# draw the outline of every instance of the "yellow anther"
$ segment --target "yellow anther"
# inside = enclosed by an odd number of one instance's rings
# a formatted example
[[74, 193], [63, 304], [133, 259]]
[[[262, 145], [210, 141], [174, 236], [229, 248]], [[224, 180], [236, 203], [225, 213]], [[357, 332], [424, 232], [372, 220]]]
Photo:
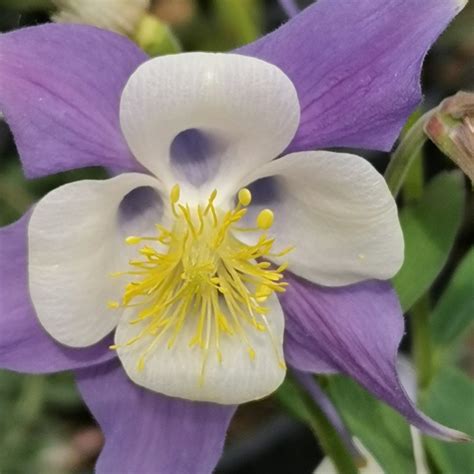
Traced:
[[249, 205], [252, 199], [252, 195], [250, 191], [246, 188], [243, 188], [239, 191], [238, 196], [238, 200], [241, 205], [245, 207]]
[[286, 262], [282, 264], [277, 268], [276, 272], [278, 273], [281, 273], [285, 271], [288, 267], [288, 262]]
[[262, 302], [264, 301], [271, 295], [273, 291], [270, 287], [265, 285], [261, 285], [258, 289], [255, 294], [257, 301]]
[[155, 256], [157, 254], [155, 250], [149, 247], [145, 247], [139, 250], [139, 252], [140, 254], [151, 257], [151, 256]]
[[215, 199], [217, 195], [217, 189], [214, 189], [211, 194], [208, 201], [209, 203], [213, 203], [213, 202]]
[[170, 200], [172, 204], [176, 204], [179, 200], [180, 196], [180, 188], [178, 184], [175, 184], [172, 188], [170, 194]]
[[170, 192], [170, 199], [171, 209], [173, 214], [177, 219], [179, 216], [176, 208], [176, 204], [179, 200], [180, 196], [180, 188], [178, 184], [175, 184], [172, 188]]
[[128, 245], [135, 245], [141, 242], [142, 240], [142, 238], [137, 236], [130, 236], [126, 238], [125, 241]]
[[109, 309], [116, 309], [120, 307], [120, 304], [116, 301], [108, 301], [107, 305]]
[[273, 212], [269, 209], [265, 209], [261, 211], [257, 217], [256, 223], [258, 227], [262, 230], [266, 230], [270, 228], [272, 225], [274, 220], [274, 216]]

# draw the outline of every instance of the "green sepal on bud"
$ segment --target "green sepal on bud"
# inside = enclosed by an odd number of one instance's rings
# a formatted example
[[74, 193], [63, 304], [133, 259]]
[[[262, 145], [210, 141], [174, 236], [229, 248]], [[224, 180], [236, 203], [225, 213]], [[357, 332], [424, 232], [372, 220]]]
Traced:
[[474, 183], [474, 93], [466, 92], [461, 91], [443, 101], [431, 112], [426, 121], [424, 127], [424, 131], [437, 147], [445, 154], [454, 161], [469, 178]]

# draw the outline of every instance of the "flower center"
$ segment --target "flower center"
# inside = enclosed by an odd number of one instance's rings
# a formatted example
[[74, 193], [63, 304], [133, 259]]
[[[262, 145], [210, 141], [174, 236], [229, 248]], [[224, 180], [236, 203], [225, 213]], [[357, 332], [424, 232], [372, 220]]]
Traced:
[[[286, 283], [282, 281], [286, 263], [276, 268], [264, 258], [284, 256], [291, 248], [278, 253], [273, 252], [274, 240], [266, 234], [273, 222], [273, 212], [266, 208], [257, 215], [255, 227], [242, 227], [238, 225], [245, 215], [252, 198], [250, 191], [245, 188], [240, 190], [235, 208], [226, 212], [213, 205], [217, 195], [216, 189], [212, 192], [206, 205], [193, 208], [179, 202], [180, 190], [176, 184], [170, 192], [170, 206], [174, 220], [170, 229], [156, 224], [157, 235], [146, 237], [131, 236], [126, 239], [128, 245], [145, 244], [138, 250], [139, 258], [129, 261], [131, 270], [114, 274], [114, 276], [126, 276], [130, 279], [124, 290], [121, 302], [109, 302], [109, 308], [136, 308], [137, 314], [129, 323], [133, 325], [141, 323], [137, 335], [124, 344], [128, 346], [148, 337], [150, 343], [138, 357], [137, 368], [142, 370], [151, 353], [160, 345], [172, 348], [180, 336], [184, 325], [193, 324], [192, 336], [187, 342], [189, 348], [198, 347], [201, 351], [203, 360], [201, 374], [203, 379], [207, 359], [211, 350], [215, 351], [218, 361], [222, 364], [221, 337], [237, 337], [245, 346], [252, 361], [256, 356], [256, 348], [252, 347], [248, 337], [248, 330], [268, 332], [280, 363], [284, 365], [270, 330], [267, 318], [271, 316], [265, 303], [271, 294], [285, 291]], [[253, 244], [245, 244], [235, 237], [235, 231], [257, 233]]]

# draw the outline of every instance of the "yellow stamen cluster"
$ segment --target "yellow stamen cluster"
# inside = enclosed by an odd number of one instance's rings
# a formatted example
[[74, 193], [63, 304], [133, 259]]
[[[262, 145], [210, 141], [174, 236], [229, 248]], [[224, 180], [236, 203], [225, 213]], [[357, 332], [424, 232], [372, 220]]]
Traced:
[[[190, 348], [197, 346], [202, 350], [202, 378], [210, 349], [214, 349], [219, 362], [223, 362], [220, 344], [221, 336], [238, 337], [245, 346], [251, 359], [255, 358], [256, 352], [247, 335], [249, 329], [268, 333], [278, 358], [283, 363], [266, 318], [268, 311], [265, 302], [271, 294], [285, 291], [286, 283], [282, 282], [285, 265], [275, 268], [264, 257], [281, 257], [292, 249], [287, 249], [277, 254], [272, 252], [274, 240], [265, 233], [273, 224], [273, 212], [268, 209], [262, 210], [257, 217], [255, 227], [249, 228], [236, 226], [246, 214], [252, 199], [250, 191], [244, 187], [238, 194], [238, 202], [234, 209], [224, 212], [214, 205], [218, 191], [212, 192], [206, 205], [200, 205], [193, 209], [180, 203], [180, 188], [175, 184], [170, 193], [170, 203], [174, 221], [171, 229], [156, 225], [157, 235], [148, 237], [129, 236], [126, 240], [127, 244], [133, 245], [148, 242], [138, 250], [141, 258], [129, 262], [134, 269], [114, 275], [126, 275], [132, 279], [126, 286], [121, 302], [109, 302], [109, 308], [136, 307], [137, 312], [130, 324], [144, 323], [136, 336], [124, 344], [131, 345], [145, 337], [151, 342], [139, 357], [137, 364], [139, 370], [143, 369], [146, 360], [160, 343], [172, 348], [176, 342], [184, 325], [191, 324], [194, 329], [192, 338], [187, 342]], [[244, 244], [235, 237], [233, 230], [260, 233], [253, 245]]]

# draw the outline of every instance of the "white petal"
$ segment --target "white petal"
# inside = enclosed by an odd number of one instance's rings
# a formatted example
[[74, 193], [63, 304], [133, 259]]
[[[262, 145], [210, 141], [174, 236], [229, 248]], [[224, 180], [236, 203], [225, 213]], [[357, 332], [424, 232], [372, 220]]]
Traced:
[[130, 78], [122, 94], [120, 115], [122, 129], [130, 147], [138, 160], [169, 186], [186, 178], [186, 171], [182, 169], [184, 165], [173, 160], [170, 150], [178, 134], [186, 131], [201, 132], [210, 143], [207, 147], [208, 156], [197, 156], [192, 166], [199, 160], [208, 175], [201, 190], [205, 199], [212, 189], [235, 185], [241, 177], [279, 155], [291, 141], [299, 122], [299, 103], [295, 89], [289, 78], [277, 67], [255, 58], [232, 54], [206, 53], [186, 53], [155, 58], [141, 65]]
[[[137, 187], [154, 187], [157, 183], [156, 179], [140, 174], [125, 174], [105, 181], [84, 180], [65, 185], [49, 193], [34, 208], [29, 225], [29, 281], [31, 298], [40, 322], [53, 337], [63, 344], [75, 347], [83, 347], [101, 340], [117, 323], [117, 315], [107, 308], [107, 301], [117, 299], [124, 283], [110, 277], [111, 272], [127, 270], [130, 248], [124, 244], [124, 236], [132, 234], [138, 228], [143, 228], [143, 223], [135, 215], [132, 220], [123, 215], [119, 208], [125, 196]], [[158, 217], [150, 222], [150, 227], [157, 222]]]
[[[130, 346], [121, 346], [139, 333], [143, 323], [133, 324], [128, 323], [134, 316], [133, 312], [125, 313], [116, 330], [115, 341], [119, 346], [118, 355], [129, 377], [137, 384], [166, 395], [198, 401], [206, 401], [224, 404], [237, 404], [261, 398], [273, 392], [283, 381], [286, 370], [281, 366], [284, 323], [283, 313], [277, 298], [273, 295], [267, 301], [269, 312], [266, 317], [271, 331], [261, 332], [249, 327], [246, 334], [256, 353], [255, 359], [251, 360], [246, 347], [237, 336], [220, 335], [220, 347], [222, 354], [222, 363], [218, 362], [216, 350], [210, 349], [202, 383], [200, 379], [203, 358], [200, 349], [195, 346], [191, 349], [188, 344], [194, 334], [197, 318], [189, 316], [175, 344], [170, 350], [167, 346], [167, 341], [164, 337], [151, 353], [142, 370], [138, 370], [137, 363], [140, 356], [152, 342], [154, 338], [143, 338]], [[211, 343], [215, 334], [214, 329], [210, 336]]]
[[[315, 283], [331, 286], [345, 285], [372, 278], [389, 280], [399, 269], [403, 260], [404, 248], [403, 237], [398, 218], [396, 204], [382, 176], [365, 160], [355, 155], [326, 152], [307, 152], [292, 154], [265, 165], [255, 173], [254, 179], [272, 176], [272, 191], [265, 196], [264, 202], [251, 206], [247, 219], [254, 219], [261, 208], [268, 207], [274, 211], [275, 221], [270, 233], [275, 236], [277, 250], [293, 244], [295, 249], [281, 260], [289, 262], [289, 270]], [[259, 183], [254, 183], [257, 199]]]

